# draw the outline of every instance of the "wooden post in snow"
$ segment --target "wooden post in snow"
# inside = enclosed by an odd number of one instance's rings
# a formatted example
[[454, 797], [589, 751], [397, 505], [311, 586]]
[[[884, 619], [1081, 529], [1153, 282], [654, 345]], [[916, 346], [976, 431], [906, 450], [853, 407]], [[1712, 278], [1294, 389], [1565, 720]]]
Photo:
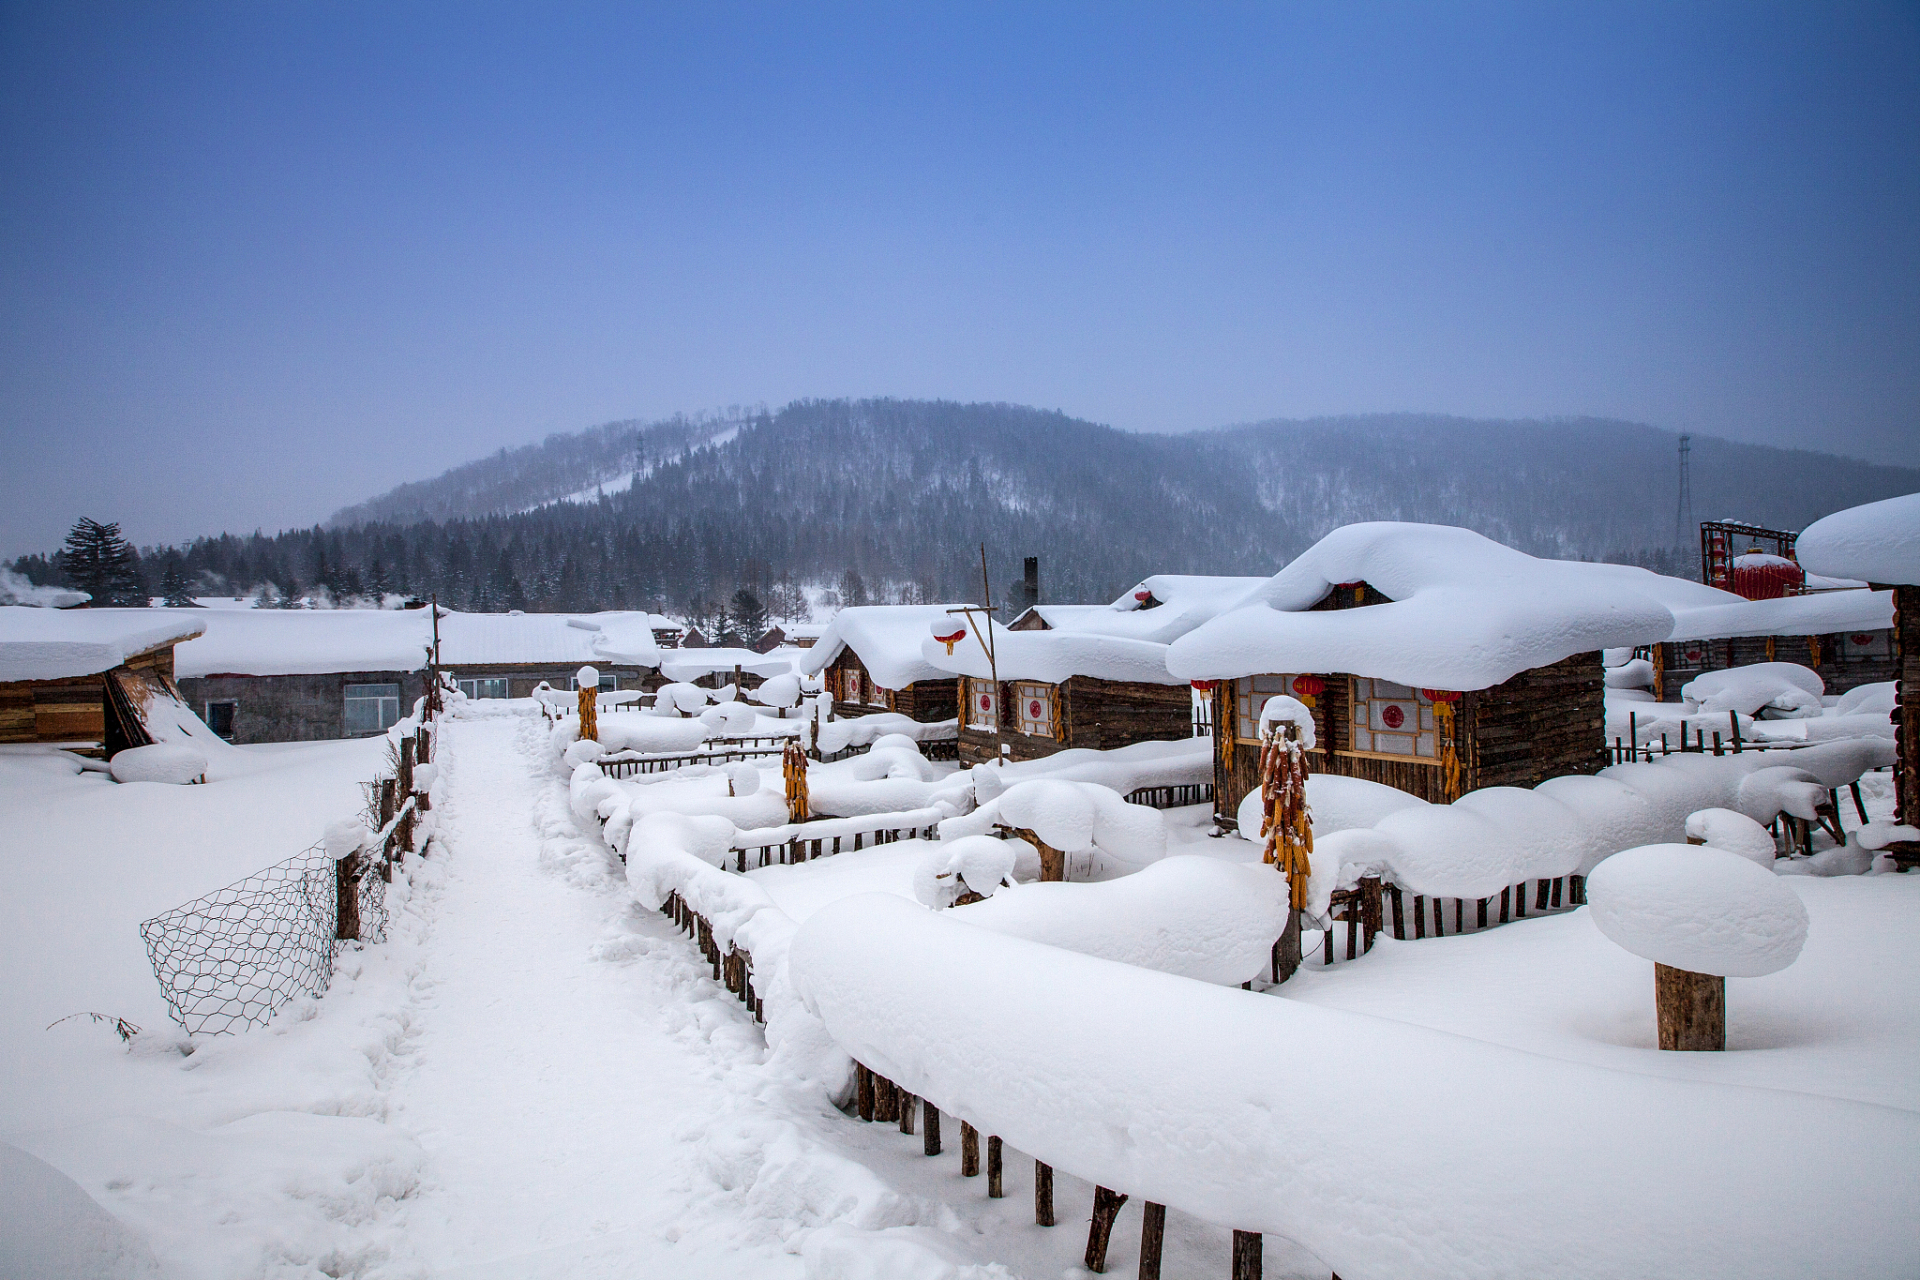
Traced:
[[1655, 990], [1660, 1050], [1691, 1051], [1722, 1051], [1725, 1047], [1725, 978], [1676, 968], [1655, 962]]
[[978, 1130], [968, 1122], [963, 1121], [961, 1125], [961, 1173], [963, 1177], [973, 1177], [980, 1175], [980, 1147]]
[[1232, 1280], [1261, 1280], [1263, 1268], [1263, 1238], [1261, 1233], [1235, 1230], [1233, 1236], [1232, 1269], [1231, 1274]]
[[1085, 1268], [1097, 1274], [1105, 1271], [1106, 1257], [1111, 1231], [1118, 1214], [1128, 1198], [1125, 1194], [1119, 1193], [1104, 1187], [1096, 1186], [1088, 1242], [1083, 1261]]
[[1160, 1280], [1164, 1239], [1165, 1205], [1145, 1201], [1143, 1213], [1141, 1243], [1138, 1267], [1138, 1280]]
[[1037, 1226], [1052, 1227], [1056, 1222], [1053, 1197], [1053, 1171], [1051, 1165], [1035, 1160], [1035, 1219]]
[[582, 666], [576, 676], [578, 707], [580, 722], [579, 741], [597, 740], [597, 703], [598, 671], [591, 666]]

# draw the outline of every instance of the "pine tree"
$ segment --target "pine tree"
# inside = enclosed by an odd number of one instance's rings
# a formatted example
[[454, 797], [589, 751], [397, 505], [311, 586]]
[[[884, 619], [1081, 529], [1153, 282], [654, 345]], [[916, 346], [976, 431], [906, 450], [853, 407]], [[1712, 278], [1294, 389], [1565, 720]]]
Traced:
[[129, 542], [122, 537], [117, 523], [102, 523], [84, 517], [77, 521], [68, 535], [59, 558], [62, 568], [77, 587], [91, 594], [93, 606], [139, 606], [148, 603], [139, 571], [137, 554]]
[[755, 594], [743, 586], [732, 596], [729, 622], [732, 629], [742, 645], [752, 646], [768, 630], [768, 611]]
[[158, 587], [167, 607], [195, 607], [196, 602], [192, 596], [189, 582], [178, 560], [169, 560]]
[[863, 606], [869, 603], [866, 586], [862, 577], [856, 570], [849, 568], [842, 573], [839, 592], [842, 605], [848, 607]]

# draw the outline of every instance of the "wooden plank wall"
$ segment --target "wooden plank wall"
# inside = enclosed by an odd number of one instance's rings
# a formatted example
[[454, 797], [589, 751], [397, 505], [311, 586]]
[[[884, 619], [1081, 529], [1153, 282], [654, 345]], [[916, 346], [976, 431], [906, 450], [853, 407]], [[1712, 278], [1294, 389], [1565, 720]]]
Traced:
[[[1013, 761], [1043, 758], [1063, 750], [1081, 748], [1108, 750], [1140, 741], [1185, 739], [1192, 736], [1191, 703], [1187, 687], [1102, 680], [1076, 675], [1060, 686], [1059, 736], [1048, 738], [1020, 733], [1006, 682], [1001, 682], [1000, 724]], [[993, 733], [962, 724], [959, 736], [959, 759], [968, 765], [997, 759], [998, 743]]]
[[1550, 777], [1597, 772], [1609, 764], [1605, 734], [1604, 681], [1600, 653], [1593, 650], [1545, 667], [1530, 669], [1493, 688], [1468, 694], [1462, 700], [1461, 737], [1470, 744], [1471, 753], [1463, 762], [1462, 791], [1494, 786], [1532, 786]]
[[[1863, 685], [1894, 680], [1899, 660], [1896, 652], [1882, 658], [1847, 659], [1847, 633], [1818, 636], [1820, 660], [1816, 665], [1808, 636], [1745, 637], [1699, 642], [1706, 652], [1705, 667], [1684, 667], [1680, 652], [1689, 645], [1679, 642], [1663, 643], [1665, 681], [1660, 694], [1665, 701], [1678, 701], [1682, 685], [1699, 674], [1770, 661], [1790, 662], [1813, 668], [1821, 677], [1828, 694], [1841, 694]], [[1773, 641], [1773, 657], [1766, 652], [1769, 638]]]

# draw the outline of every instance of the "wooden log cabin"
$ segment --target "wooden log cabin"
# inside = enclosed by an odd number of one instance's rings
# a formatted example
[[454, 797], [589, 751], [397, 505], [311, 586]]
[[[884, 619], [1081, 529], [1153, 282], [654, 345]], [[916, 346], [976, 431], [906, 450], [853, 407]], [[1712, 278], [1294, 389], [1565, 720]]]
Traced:
[[922, 652], [928, 661], [960, 678], [963, 705], [957, 750], [964, 766], [998, 759], [1029, 760], [1076, 748], [1107, 750], [1143, 741], [1188, 739], [1194, 735], [1193, 702], [1185, 683], [1166, 672], [1164, 644], [1077, 631], [1015, 631], [994, 623], [994, 662], [990, 664], [979, 642], [970, 633], [947, 654], [944, 643], [927, 634]]
[[1489, 786], [1530, 786], [1553, 776], [1595, 772], [1607, 765], [1602, 650], [1668, 634], [1675, 623], [1653, 574], [1632, 567], [1536, 560], [1464, 529], [1382, 522], [1337, 529], [1242, 603], [1172, 644], [1168, 663], [1213, 699], [1216, 820], [1231, 829], [1242, 799], [1258, 785], [1258, 716], [1267, 699], [1284, 692], [1312, 708], [1317, 744], [1309, 759], [1313, 772], [1367, 779], [1440, 804]]
[[1656, 702], [1678, 699], [1680, 688], [1700, 674], [1775, 660], [1800, 664], [1819, 673], [1828, 694], [1841, 694], [1864, 685], [1894, 680], [1898, 657], [1893, 628], [1893, 592], [1860, 588], [1750, 600], [1736, 600], [1692, 610], [1676, 609], [1676, 629], [1668, 641], [1649, 647]]
[[202, 634], [201, 621], [174, 613], [139, 609], [88, 609], [62, 610], [0, 606], [0, 744], [51, 744], [107, 758], [124, 749], [206, 731], [189, 712], [174, 682], [176, 645]]
[[[1798, 538], [1799, 559], [1812, 572], [1861, 580], [1891, 592], [1895, 744], [1895, 822], [1920, 827], [1920, 494], [1911, 494], [1840, 511], [1810, 525]], [[1885, 849], [1902, 872], [1920, 865], [1920, 841], [1900, 839]]]
[[821, 679], [823, 689], [831, 696], [835, 715], [845, 718], [890, 711], [927, 724], [956, 719], [958, 712], [958, 681], [953, 674], [928, 663], [921, 654], [921, 641], [929, 636], [929, 624], [948, 618], [947, 605], [903, 606], [856, 606], [842, 609], [798, 658], [797, 669], [802, 676]]

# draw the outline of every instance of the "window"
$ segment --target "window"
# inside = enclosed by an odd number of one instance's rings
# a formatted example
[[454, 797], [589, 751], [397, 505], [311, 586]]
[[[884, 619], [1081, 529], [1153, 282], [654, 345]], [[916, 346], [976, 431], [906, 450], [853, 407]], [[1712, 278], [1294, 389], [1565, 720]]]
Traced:
[[1278, 694], [1286, 694], [1300, 698], [1313, 708], [1315, 701], [1295, 690], [1293, 686], [1294, 676], [1290, 674], [1270, 674], [1242, 678], [1234, 682], [1233, 698], [1236, 739], [1256, 743], [1259, 739], [1259, 716], [1268, 699]]
[[459, 681], [460, 691], [470, 699], [506, 699], [508, 695], [508, 682], [506, 678], [489, 678], [463, 679]]
[[1438, 761], [1438, 748], [1433, 703], [1412, 689], [1380, 679], [1355, 677], [1353, 681], [1352, 728], [1353, 751]]
[[205, 710], [204, 720], [208, 727], [220, 737], [231, 741], [234, 735], [234, 725], [238, 702], [231, 700], [224, 701], [209, 701], [204, 704]]
[[990, 681], [978, 681], [970, 679], [965, 682], [967, 695], [967, 724], [969, 728], [991, 731], [998, 726], [998, 698], [996, 689]]
[[1030, 736], [1055, 737], [1054, 690], [1052, 686], [1040, 683], [1017, 682], [1011, 687], [1017, 708], [1019, 731]]
[[400, 720], [400, 686], [396, 684], [348, 684], [344, 686], [345, 704], [345, 735], [360, 736], [383, 732]]
[[862, 684], [862, 673], [856, 668], [846, 667], [841, 669], [841, 700], [850, 703], [859, 703], [863, 701]]
[[873, 706], [884, 707], [888, 705], [888, 695], [889, 691], [879, 685], [869, 677], [866, 683], [866, 701], [868, 705]]

